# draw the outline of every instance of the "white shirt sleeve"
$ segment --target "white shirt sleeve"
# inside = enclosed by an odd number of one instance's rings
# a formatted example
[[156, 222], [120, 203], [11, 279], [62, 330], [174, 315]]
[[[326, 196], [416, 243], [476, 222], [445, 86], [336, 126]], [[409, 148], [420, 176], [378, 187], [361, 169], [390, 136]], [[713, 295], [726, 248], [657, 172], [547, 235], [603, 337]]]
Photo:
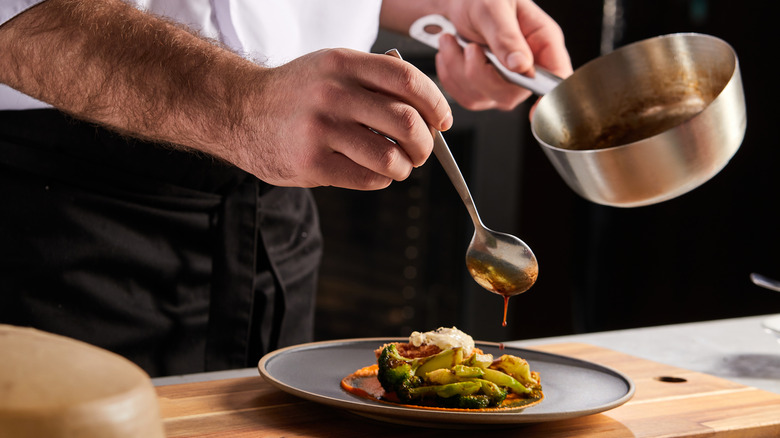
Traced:
[[33, 6], [43, 2], [44, 0], [3, 0], [0, 3], [0, 26], [17, 15]]
[[223, 42], [241, 54], [269, 67], [275, 67], [305, 54], [324, 48], [348, 48], [368, 52], [377, 37], [381, 0], [223, 0], [214, 2], [216, 20], [221, 33]]

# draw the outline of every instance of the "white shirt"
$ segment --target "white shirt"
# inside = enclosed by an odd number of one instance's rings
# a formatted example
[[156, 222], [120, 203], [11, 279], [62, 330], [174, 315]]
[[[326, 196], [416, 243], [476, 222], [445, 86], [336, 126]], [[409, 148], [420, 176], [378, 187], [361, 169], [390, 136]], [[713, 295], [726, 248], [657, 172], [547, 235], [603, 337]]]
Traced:
[[[317, 49], [338, 47], [369, 51], [377, 35], [381, 0], [133, 0], [138, 8], [174, 19], [200, 31], [203, 35], [220, 41], [244, 56], [270, 67], [277, 66]], [[0, 110], [45, 108], [50, 106], [0, 83]], [[46, 0], [1, 0], [0, 5], [0, 25], [29, 8]]]

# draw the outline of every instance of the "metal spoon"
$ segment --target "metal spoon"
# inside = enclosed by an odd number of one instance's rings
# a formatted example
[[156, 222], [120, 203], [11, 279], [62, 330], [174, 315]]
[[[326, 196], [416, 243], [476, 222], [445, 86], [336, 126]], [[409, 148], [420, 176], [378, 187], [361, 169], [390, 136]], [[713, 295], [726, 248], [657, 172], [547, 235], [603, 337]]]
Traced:
[[467, 185], [441, 133], [437, 131], [434, 137], [434, 146], [433, 151], [462, 199], [475, 227], [475, 232], [466, 253], [466, 264], [469, 272], [478, 284], [489, 291], [508, 297], [525, 292], [535, 283], [538, 275], [538, 262], [530, 247], [518, 238], [509, 234], [497, 232], [485, 227], [480, 218]]
[[751, 273], [750, 278], [754, 284], [767, 289], [780, 292], [780, 282], [756, 273]]
[[[538, 275], [538, 262], [530, 248], [517, 237], [488, 229], [481, 221], [467, 185], [451, 152], [441, 133], [437, 130], [434, 135], [434, 146], [433, 151], [463, 201], [475, 227], [475, 232], [466, 254], [466, 263], [468, 271], [479, 285], [491, 292], [502, 295], [506, 298], [525, 292], [535, 283]], [[395, 49], [390, 49], [386, 54], [402, 59], [400, 53]], [[504, 324], [507, 317], [505, 311]]]

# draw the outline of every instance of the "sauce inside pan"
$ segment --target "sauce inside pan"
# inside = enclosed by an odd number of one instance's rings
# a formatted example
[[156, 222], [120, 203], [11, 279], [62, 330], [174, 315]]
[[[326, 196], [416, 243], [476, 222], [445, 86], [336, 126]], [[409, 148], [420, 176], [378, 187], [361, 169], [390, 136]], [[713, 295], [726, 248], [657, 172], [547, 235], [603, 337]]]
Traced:
[[670, 102], [644, 103], [608, 121], [601, 130], [587, 132], [587, 135], [577, 135], [568, 142], [560, 145], [562, 148], [574, 150], [586, 150], [603, 149], [630, 143], [654, 136], [673, 128], [689, 119], [705, 109], [710, 101], [695, 95], [691, 95], [682, 100]]

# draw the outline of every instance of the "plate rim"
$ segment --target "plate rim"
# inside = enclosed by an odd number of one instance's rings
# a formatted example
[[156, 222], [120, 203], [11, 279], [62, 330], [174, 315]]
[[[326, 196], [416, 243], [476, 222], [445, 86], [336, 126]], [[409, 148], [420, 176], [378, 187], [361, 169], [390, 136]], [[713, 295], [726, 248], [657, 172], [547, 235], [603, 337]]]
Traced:
[[[612, 367], [573, 357], [527, 348], [486, 341], [475, 341], [476, 346], [484, 345], [489, 347], [509, 349], [517, 351], [527, 351], [543, 356], [587, 365], [590, 369], [597, 368], [599, 372], [606, 372], [623, 381], [627, 386], [626, 394], [612, 401], [589, 409], [564, 412], [553, 412], [526, 414], [523, 409], [501, 412], [472, 412], [427, 410], [389, 404], [370, 404], [358, 399], [352, 400], [338, 399], [327, 395], [319, 394], [286, 384], [269, 373], [265, 365], [277, 357], [292, 352], [349, 344], [377, 342], [377, 346], [390, 342], [403, 342], [409, 339], [402, 337], [368, 337], [366, 338], [349, 338], [309, 342], [281, 348], [263, 355], [259, 361], [257, 367], [260, 374], [266, 381], [284, 392], [318, 403], [344, 409], [353, 413], [375, 419], [385, 419], [390, 422], [402, 423], [417, 420], [436, 423], [479, 424], [506, 424], [539, 423], [581, 417], [611, 410], [626, 403], [635, 395], [636, 387], [632, 379], [624, 373]], [[399, 416], [403, 421], [393, 420]]]

